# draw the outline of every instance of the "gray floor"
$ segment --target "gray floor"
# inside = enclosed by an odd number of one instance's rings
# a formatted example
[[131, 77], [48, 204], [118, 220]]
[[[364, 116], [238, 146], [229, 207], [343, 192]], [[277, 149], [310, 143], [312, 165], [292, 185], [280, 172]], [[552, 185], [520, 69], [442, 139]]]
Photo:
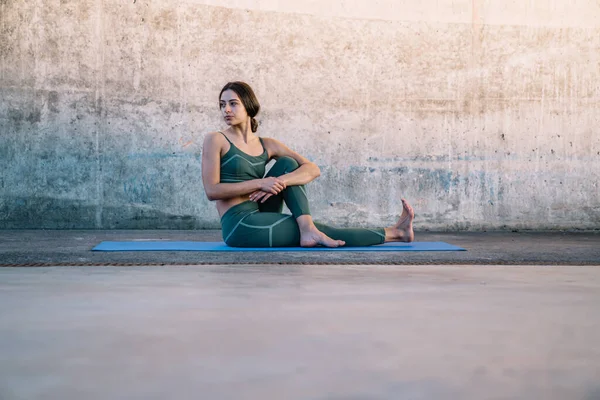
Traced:
[[498, 399], [600, 399], [600, 266], [360, 266], [222, 265], [218, 266], [0, 268], [0, 399]]

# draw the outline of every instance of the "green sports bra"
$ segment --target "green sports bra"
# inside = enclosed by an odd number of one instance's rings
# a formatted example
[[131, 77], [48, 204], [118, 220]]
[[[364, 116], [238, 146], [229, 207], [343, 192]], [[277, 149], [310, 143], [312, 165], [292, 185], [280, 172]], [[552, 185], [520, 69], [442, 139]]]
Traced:
[[225, 155], [221, 156], [220, 167], [220, 183], [236, 183], [256, 179], [260, 179], [264, 177], [266, 164], [269, 160], [268, 155], [263, 143], [262, 138], [258, 137], [264, 150], [260, 156], [251, 156], [237, 148], [227, 137], [224, 133], [219, 131], [227, 140], [230, 144], [230, 148]]

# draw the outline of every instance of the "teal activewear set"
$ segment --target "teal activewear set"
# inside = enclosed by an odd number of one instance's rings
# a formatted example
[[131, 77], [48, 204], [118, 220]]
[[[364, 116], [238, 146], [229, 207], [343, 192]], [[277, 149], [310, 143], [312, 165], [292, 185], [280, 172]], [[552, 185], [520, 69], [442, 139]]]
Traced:
[[[243, 202], [227, 210], [221, 219], [223, 238], [226, 244], [233, 247], [291, 247], [300, 245], [300, 233], [296, 220], [300, 215], [311, 215], [305, 187], [299, 184], [298, 186], [289, 186], [277, 195], [272, 196], [263, 203], [250, 201]], [[220, 183], [236, 183], [265, 177], [265, 167], [269, 160], [266, 148], [260, 156], [251, 156], [241, 151], [223, 134], [230, 144], [230, 148], [225, 155], [221, 157], [220, 166], [221, 171], [220, 178]], [[366, 246], [384, 243], [385, 238], [385, 232], [383, 228], [368, 229], [364, 228], [335, 228], [315, 222], [316, 227], [322, 232], [333, 239], [346, 241], [346, 246]], [[291, 157], [280, 157], [266, 175], [266, 177], [278, 177], [293, 171], [299, 167], [298, 163]], [[282, 214], [284, 201], [293, 215]], [[263, 140], [259, 138], [264, 148]]]

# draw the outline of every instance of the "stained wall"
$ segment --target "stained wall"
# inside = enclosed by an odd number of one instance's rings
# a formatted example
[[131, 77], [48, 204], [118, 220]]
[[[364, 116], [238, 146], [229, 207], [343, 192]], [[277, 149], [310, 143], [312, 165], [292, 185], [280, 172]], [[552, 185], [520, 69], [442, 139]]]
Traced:
[[416, 229], [452, 230], [513, 229], [599, 229], [600, 223], [600, 5], [596, 0], [534, 0], [526, 2], [477, 0], [369, 1], [362, 0], [324, 1], [96, 0], [0, 0], [0, 228], [149, 228], [197, 229], [219, 227], [218, 214], [203, 192], [201, 177], [201, 144], [206, 133], [223, 127], [216, 102], [220, 88], [229, 80], [245, 80], [253, 86], [261, 102], [259, 135], [277, 138], [320, 165], [322, 176], [307, 187], [315, 219], [343, 226], [387, 225], [398, 216], [401, 196], [412, 202], [417, 212]]

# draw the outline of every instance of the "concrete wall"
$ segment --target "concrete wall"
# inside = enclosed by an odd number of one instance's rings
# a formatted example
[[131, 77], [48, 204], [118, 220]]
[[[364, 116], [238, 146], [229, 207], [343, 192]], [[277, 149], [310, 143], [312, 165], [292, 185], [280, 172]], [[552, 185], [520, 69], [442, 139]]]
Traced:
[[386, 225], [398, 216], [401, 196], [408, 198], [417, 209], [416, 229], [599, 229], [600, 221], [600, 4], [595, 0], [419, 0], [343, 0], [253, 1], [169, 0], [0, 0], [0, 228], [216, 228], [219, 216], [202, 191], [200, 161], [202, 139], [207, 132], [224, 127], [217, 108], [218, 90], [229, 80], [242, 79], [253, 85], [262, 104], [260, 135], [278, 138], [317, 163], [323, 175], [308, 187], [316, 220], [343, 225]]

